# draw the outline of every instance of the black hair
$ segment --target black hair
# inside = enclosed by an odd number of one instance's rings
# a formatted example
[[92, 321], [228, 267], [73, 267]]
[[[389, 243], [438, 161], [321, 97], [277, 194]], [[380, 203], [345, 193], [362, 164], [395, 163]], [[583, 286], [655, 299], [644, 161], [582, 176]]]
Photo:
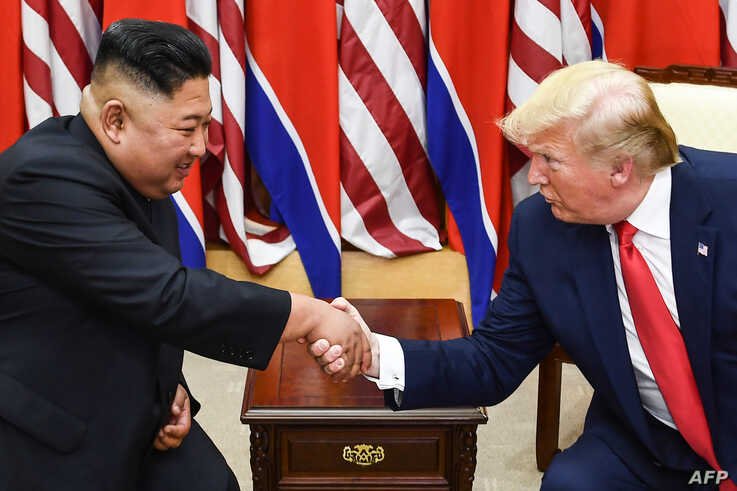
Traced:
[[170, 98], [189, 79], [207, 77], [211, 71], [211, 59], [206, 46], [193, 32], [175, 24], [137, 19], [122, 19], [111, 24], [102, 35], [92, 74], [92, 81], [99, 80], [108, 67], [113, 67], [142, 90], [153, 93], [163, 94]]

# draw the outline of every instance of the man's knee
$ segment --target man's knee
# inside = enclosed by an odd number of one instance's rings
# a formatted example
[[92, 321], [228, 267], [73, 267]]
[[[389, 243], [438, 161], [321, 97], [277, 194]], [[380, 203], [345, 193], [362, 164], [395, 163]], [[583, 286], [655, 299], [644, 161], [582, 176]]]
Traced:
[[584, 434], [577, 442], [567, 449], [554, 457], [542, 480], [541, 490], [552, 491], [629, 490], [639, 490], [646, 489], [645, 485], [603, 441], [596, 437]]
[[589, 491], [597, 488], [591, 479], [591, 476], [587, 476], [587, 471], [582, 463], [565, 455], [563, 452], [555, 456], [542, 478], [541, 491]]

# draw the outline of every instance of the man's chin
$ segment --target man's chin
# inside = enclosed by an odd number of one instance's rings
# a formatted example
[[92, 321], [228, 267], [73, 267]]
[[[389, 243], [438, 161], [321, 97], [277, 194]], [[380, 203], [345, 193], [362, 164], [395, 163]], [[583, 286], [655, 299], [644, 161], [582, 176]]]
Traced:
[[551, 211], [554, 217], [559, 220], [564, 222], [571, 223], [575, 223], [576, 221], [570, 214], [563, 210], [555, 203], [550, 203]]
[[171, 195], [179, 191], [183, 188], [184, 184], [184, 179], [180, 179], [175, 181], [168, 187], [168, 194]]
[[602, 224], [606, 222], [603, 222], [588, 220], [586, 218], [563, 211], [556, 211], [552, 207], [552, 213], [554, 217], [558, 220], [566, 223], [575, 224]]

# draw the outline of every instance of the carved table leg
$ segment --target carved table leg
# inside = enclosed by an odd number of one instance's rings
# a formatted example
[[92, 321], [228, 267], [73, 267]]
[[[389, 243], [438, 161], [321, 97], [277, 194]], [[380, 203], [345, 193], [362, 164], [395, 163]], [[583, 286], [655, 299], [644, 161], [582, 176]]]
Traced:
[[270, 433], [273, 433], [273, 427], [261, 425], [250, 425], [251, 461], [251, 466], [253, 485], [253, 491], [269, 491], [272, 487], [271, 479], [273, 475], [272, 469], [273, 461], [270, 457]]
[[454, 489], [461, 491], [471, 491], [472, 489], [476, 465], [477, 443], [476, 425], [466, 425], [464, 426], [457, 426], [455, 432], [455, 438], [458, 451], [454, 452], [458, 457], [457, 470], [455, 478], [457, 480]]

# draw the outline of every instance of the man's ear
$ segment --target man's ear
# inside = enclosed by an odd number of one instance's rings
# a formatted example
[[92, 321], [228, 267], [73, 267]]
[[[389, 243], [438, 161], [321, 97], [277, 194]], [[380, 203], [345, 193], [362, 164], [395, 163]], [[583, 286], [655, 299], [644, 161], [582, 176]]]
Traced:
[[125, 109], [123, 102], [118, 99], [111, 99], [105, 103], [100, 112], [100, 119], [101, 127], [104, 133], [112, 143], [119, 144], [121, 140], [121, 136], [128, 118]]
[[610, 173], [610, 181], [613, 187], [617, 188], [626, 185], [634, 176], [635, 172], [634, 163], [632, 157], [628, 155], [622, 155], [615, 159], [615, 163], [612, 165]]

